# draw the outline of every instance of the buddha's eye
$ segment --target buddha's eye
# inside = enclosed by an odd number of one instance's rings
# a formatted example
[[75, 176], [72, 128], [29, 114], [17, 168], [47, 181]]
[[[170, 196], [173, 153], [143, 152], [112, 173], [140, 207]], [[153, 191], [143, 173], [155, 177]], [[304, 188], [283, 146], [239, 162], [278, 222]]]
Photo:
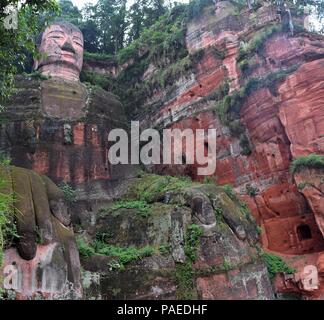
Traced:
[[77, 46], [83, 47], [83, 46], [80, 42], [76, 41], [74, 41], [74, 44], [79, 45]]
[[83, 47], [82, 41], [78, 38], [73, 38], [73, 43], [81, 47]]
[[62, 39], [63, 37], [59, 35], [52, 35], [54, 36], [50, 36], [50, 38], [55, 39]]

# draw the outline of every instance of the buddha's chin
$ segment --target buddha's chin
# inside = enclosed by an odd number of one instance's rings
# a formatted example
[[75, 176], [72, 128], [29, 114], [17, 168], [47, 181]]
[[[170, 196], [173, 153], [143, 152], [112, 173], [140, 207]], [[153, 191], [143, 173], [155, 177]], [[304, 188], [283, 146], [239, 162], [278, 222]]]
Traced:
[[65, 61], [61, 60], [57, 63], [53, 63], [40, 66], [41, 67], [37, 69], [45, 76], [49, 76], [55, 78], [61, 78], [61, 79], [77, 81], [79, 80], [79, 77], [80, 71], [76, 65], [72, 63]]

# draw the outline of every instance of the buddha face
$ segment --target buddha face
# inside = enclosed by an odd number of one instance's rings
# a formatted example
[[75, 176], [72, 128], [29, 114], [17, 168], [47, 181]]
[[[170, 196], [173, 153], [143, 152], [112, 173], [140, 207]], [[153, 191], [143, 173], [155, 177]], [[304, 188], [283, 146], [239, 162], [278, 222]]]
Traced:
[[81, 71], [83, 62], [83, 36], [80, 30], [72, 24], [65, 22], [57, 22], [47, 27], [42, 36], [39, 49], [41, 57], [35, 64], [35, 69], [38, 69], [43, 74], [47, 76], [63, 78], [69, 80], [79, 80], [79, 75]]

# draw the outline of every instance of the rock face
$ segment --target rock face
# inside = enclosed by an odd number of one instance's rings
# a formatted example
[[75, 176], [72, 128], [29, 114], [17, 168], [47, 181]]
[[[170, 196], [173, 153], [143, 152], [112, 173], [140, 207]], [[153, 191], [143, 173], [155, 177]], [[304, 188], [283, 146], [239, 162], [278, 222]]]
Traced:
[[103, 181], [111, 179], [117, 179], [120, 173], [117, 167], [112, 168], [108, 161], [108, 132], [115, 127], [120, 128], [126, 128], [126, 120], [122, 106], [115, 96], [99, 88], [89, 87], [77, 82], [66, 82], [60, 79], [38, 81], [29, 79], [18, 79], [17, 85], [18, 91], [8, 105], [7, 110], [4, 116], [7, 120], [1, 127], [1, 149], [12, 157], [14, 164], [22, 166], [48, 176], [56, 182], [64, 181], [73, 185], [79, 185], [86, 186], [88, 181], [93, 184], [97, 181]]
[[[135, 179], [130, 188], [126, 178], [128, 167], [110, 166], [108, 159], [108, 132], [114, 128], [126, 128], [126, 117], [118, 98], [97, 87], [55, 79], [40, 81], [18, 78], [18, 92], [10, 102], [5, 115], [7, 122], [1, 124], [0, 146], [2, 150], [11, 155], [14, 164], [46, 174], [56, 182], [66, 181], [79, 189], [78, 201], [72, 204], [73, 222], [83, 229], [78, 239], [85, 274], [83, 279], [86, 297], [105, 298], [144, 298], [273, 299], [271, 285], [257, 245], [258, 237], [256, 223], [262, 228], [261, 239], [263, 249], [278, 254], [297, 271], [294, 275], [280, 275], [274, 280], [277, 294], [296, 293], [307, 298], [324, 298], [324, 244], [323, 171], [313, 169], [292, 174], [289, 169], [292, 159], [312, 153], [324, 155], [324, 113], [321, 103], [324, 98], [324, 37], [297, 28], [293, 36], [288, 33], [275, 9], [268, 3], [255, 10], [239, 9], [230, 2], [220, 1], [216, 7], [207, 7], [201, 16], [189, 22], [186, 28], [185, 45], [192, 65], [189, 69], [172, 75], [172, 79], [164, 79], [164, 85], [155, 86], [156, 75], [160, 67], [156, 61], [141, 61], [148, 56], [145, 50], [121, 66], [90, 61], [85, 66], [85, 71], [118, 77], [118, 72], [138, 71], [136, 67], [147, 66], [142, 75], [130, 80], [134, 92], [151, 92], [141, 96], [141, 104], [133, 109], [129, 116], [141, 120], [141, 128], [200, 129], [217, 128], [217, 164], [214, 177], [218, 185], [232, 184], [241, 201], [214, 184], [187, 184], [174, 178], [150, 175]], [[160, 165], [149, 168], [158, 174], [188, 175], [195, 181], [203, 181], [197, 174], [198, 163], [187, 165]], [[316, 267], [316, 281], [310, 287], [310, 266]], [[53, 247], [39, 251], [39, 258], [54, 254]], [[165, 70], [178, 70], [179, 64], [163, 65]], [[256, 221], [251, 218], [241, 200], [246, 202]], [[294, 19], [296, 26], [302, 22], [303, 16]], [[150, 91], [142, 88], [142, 83], [155, 89]]]
[[65, 202], [63, 192], [47, 177], [41, 176], [30, 170], [16, 167], [1, 167], [1, 178], [8, 182], [1, 191], [6, 194], [16, 194], [13, 203], [14, 213], [12, 219], [16, 220], [16, 232], [19, 236], [15, 247], [10, 247], [5, 250], [2, 271], [4, 275], [5, 289], [14, 290], [17, 298], [22, 299], [30, 298], [40, 295], [44, 297], [62, 297], [71, 295], [76, 298], [82, 295], [79, 255], [75, 240], [67, 205]]
[[[318, 254], [324, 250], [323, 225], [323, 208], [322, 171], [306, 172], [294, 175], [288, 170], [292, 159], [312, 153], [324, 155], [324, 139], [323, 135], [324, 115], [321, 105], [324, 95], [324, 40], [323, 36], [297, 30], [292, 37], [285, 29], [280, 27], [280, 18], [271, 5], [265, 5], [253, 12], [243, 10], [238, 14], [235, 6], [224, 0], [217, 5], [216, 12], [207, 7], [202, 15], [187, 25], [186, 46], [191, 56], [200, 55], [192, 71], [181, 77], [174, 79], [171, 95], [169, 87], [159, 89], [143, 103], [143, 113], [139, 112], [143, 127], [154, 126], [185, 129], [200, 129], [217, 128], [217, 165], [215, 175], [219, 184], [232, 184], [248, 204], [262, 230], [262, 244], [264, 248], [278, 253], [285, 257], [289, 255], [311, 255], [316, 262]], [[222, 98], [220, 91], [225, 82], [229, 82], [229, 97], [236, 92], [244, 92], [235, 106], [236, 123], [227, 124], [217, 105]], [[196, 171], [198, 164], [190, 165], [159, 166], [154, 169], [159, 173], [186, 174], [197, 180]], [[244, 133], [235, 134], [235, 126], [241, 123]], [[299, 183], [310, 181], [309, 185], [302, 190], [298, 190]], [[301, 24], [303, 16], [294, 19], [296, 25]], [[323, 292], [324, 287], [320, 286], [316, 292]], [[256, 44], [261, 37], [262, 45]], [[151, 64], [148, 70], [155, 70]]]
[[[89, 245], [93, 247], [91, 255], [83, 250], [82, 263], [86, 271], [84, 280], [86, 297], [93, 297], [107, 299], [165, 299], [174, 298], [227, 299], [270, 299], [274, 296], [266, 268], [259, 256], [257, 247], [258, 237], [255, 223], [249, 216], [244, 214], [238, 200], [230, 198], [221, 187], [181, 181], [175, 178], [152, 175], [144, 175], [131, 181], [127, 192], [122, 198], [122, 202], [116, 202], [107, 207], [102, 207], [95, 228], [96, 241], [88, 239]], [[126, 253], [130, 257], [130, 248], [137, 253], [127, 260]], [[147, 248], [145, 254], [141, 254], [143, 248]], [[145, 198], [146, 207], [142, 207]]]

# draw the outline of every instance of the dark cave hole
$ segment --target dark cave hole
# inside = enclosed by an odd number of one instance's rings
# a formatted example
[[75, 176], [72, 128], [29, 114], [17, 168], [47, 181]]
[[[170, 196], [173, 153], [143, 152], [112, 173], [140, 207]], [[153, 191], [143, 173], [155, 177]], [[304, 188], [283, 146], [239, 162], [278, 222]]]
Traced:
[[307, 240], [312, 238], [311, 230], [309, 226], [307, 225], [301, 225], [297, 227], [297, 233], [299, 241]]

